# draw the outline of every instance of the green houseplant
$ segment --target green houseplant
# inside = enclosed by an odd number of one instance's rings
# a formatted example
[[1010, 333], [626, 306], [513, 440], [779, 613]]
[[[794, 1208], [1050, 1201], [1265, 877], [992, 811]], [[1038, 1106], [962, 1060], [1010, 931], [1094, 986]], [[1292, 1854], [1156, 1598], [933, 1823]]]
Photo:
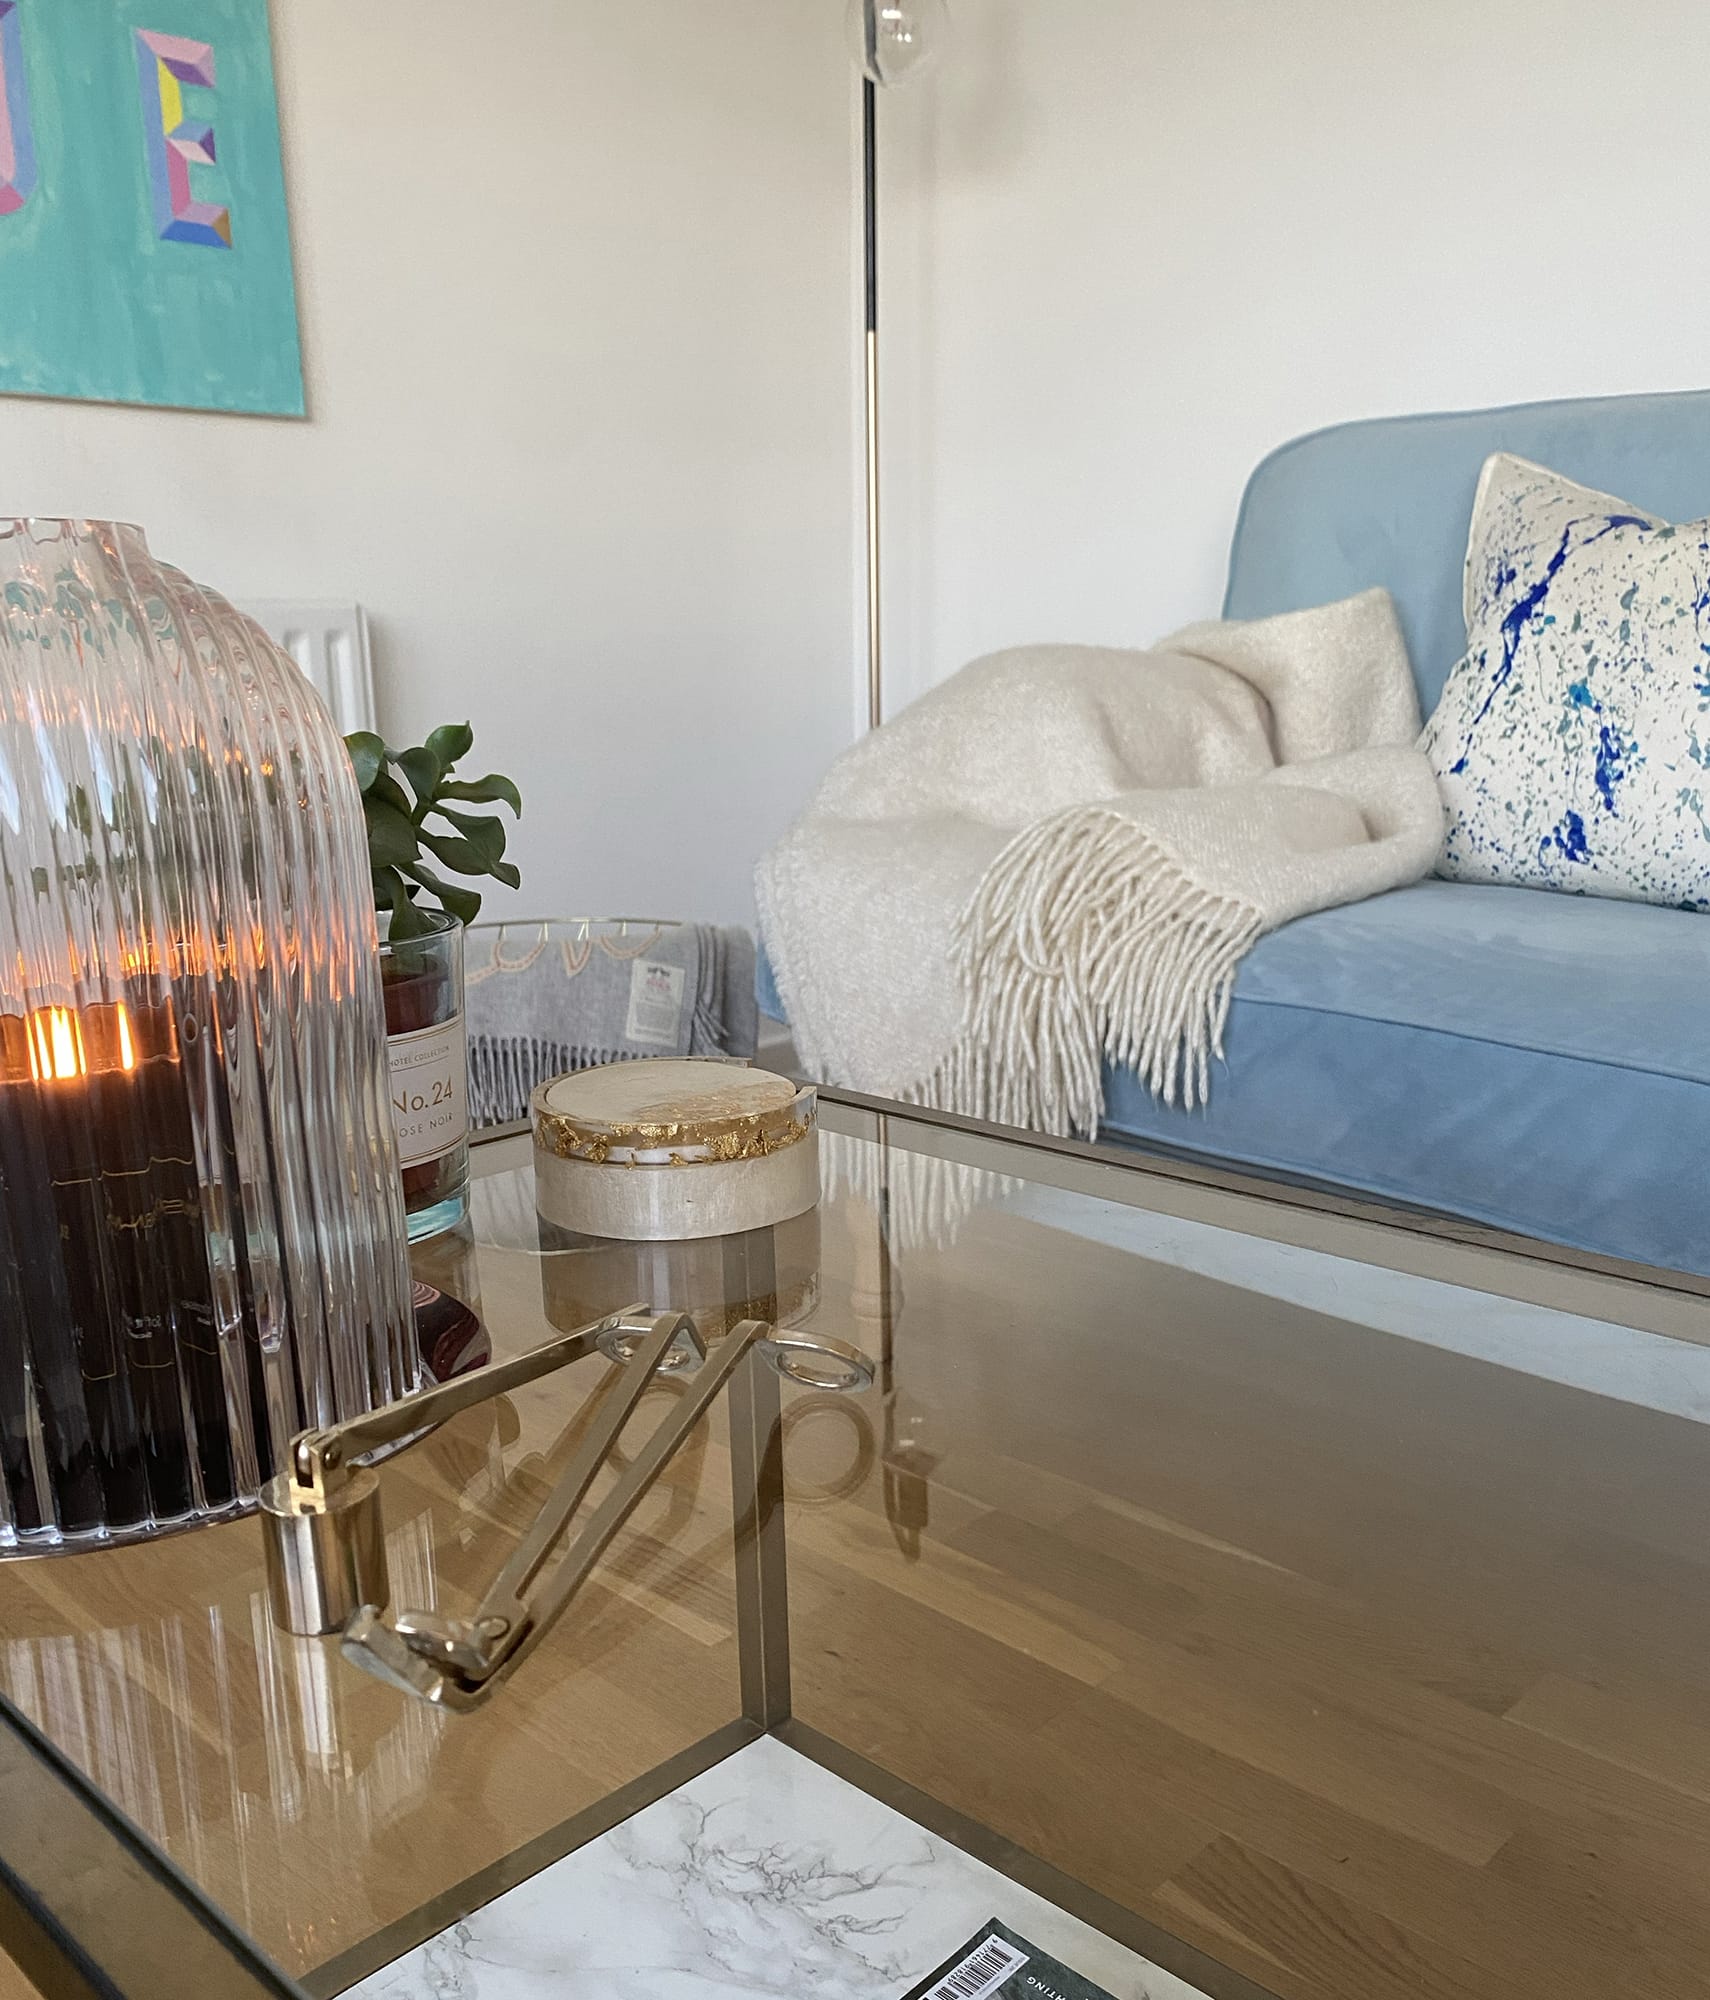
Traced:
[[467, 814], [462, 806], [502, 804], [520, 818], [521, 798], [513, 780], [495, 773], [468, 782], [455, 779], [452, 771], [473, 747], [473, 732], [468, 722], [437, 727], [421, 746], [394, 752], [373, 732], [356, 732], [345, 739], [363, 801], [376, 908], [390, 913], [389, 936], [394, 943], [425, 934], [423, 893], [466, 925], [475, 920], [481, 905], [480, 892], [444, 880], [424, 861], [424, 850], [458, 876], [495, 878], [512, 889], [520, 886], [519, 870], [504, 859], [508, 833], [498, 814]]
[[469, 812], [466, 807], [501, 805], [520, 818], [521, 800], [513, 780], [497, 774], [461, 781], [454, 769], [473, 747], [473, 731], [466, 722], [436, 728], [421, 746], [394, 751], [372, 731], [345, 738], [364, 808], [374, 898], [381, 930], [380, 950], [393, 1112], [411, 1237], [425, 1237], [455, 1225], [466, 1211], [468, 1170], [466, 1046], [463, 1013], [463, 928], [480, 913], [481, 893], [438, 872], [429, 859], [457, 877], [495, 879], [512, 889], [520, 885], [519, 871], [505, 857], [508, 831], [496, 812]]

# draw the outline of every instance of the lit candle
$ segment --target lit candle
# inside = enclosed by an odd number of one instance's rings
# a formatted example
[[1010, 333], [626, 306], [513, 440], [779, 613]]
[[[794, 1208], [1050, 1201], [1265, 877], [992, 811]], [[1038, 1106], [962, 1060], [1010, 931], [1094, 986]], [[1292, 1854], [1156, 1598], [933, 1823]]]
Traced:
[[[52, 1525], [73, 1533], [111, 1521], [164, 1520], [229, 1502], [236, 1494], [185, 1077], [170, 1004], [112, 1000], [0, 1016], [0, 1237], [7, 1238], [0, 1274], [0, 1446], [21, 1532]], [[26, 1368], [40, 1434], [32, 1440], [25, 1397]], [[45, 1477], [51, 1518], [34, 1505]]]

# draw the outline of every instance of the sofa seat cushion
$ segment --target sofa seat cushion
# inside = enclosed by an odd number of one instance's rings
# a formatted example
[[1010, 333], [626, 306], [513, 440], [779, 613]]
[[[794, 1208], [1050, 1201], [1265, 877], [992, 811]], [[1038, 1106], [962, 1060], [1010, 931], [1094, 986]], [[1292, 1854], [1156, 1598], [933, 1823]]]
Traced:
[[1132, 1073], [1106, 1073], [1106, 1139], [1138, 1140], [1364, 1191], [1606, 1255], [1710, 1276], [1710, 915], [1515, 888], [1432, 881], [1302, 919], [1261, 940], [1242, 965], [1225, 1039], [1227, 1067], [1214, 1071], [1210, 1106], [1191, 1112], [1159, 1105]]
[[[1192, 1112], [1160, 1106], [1132, 1073], [1106, 1070], [1106, 1141], [1152, 1144], [1366, 1192], [1612, 1257], [1710, 1275], [1710, 915], [1516, 888], [1432, 881], [1299, 920], [1260, 941], [1243, 963], [1209, 1106]], [[784, 1018], [770, 969], [760, 960], [761, 1007]]]

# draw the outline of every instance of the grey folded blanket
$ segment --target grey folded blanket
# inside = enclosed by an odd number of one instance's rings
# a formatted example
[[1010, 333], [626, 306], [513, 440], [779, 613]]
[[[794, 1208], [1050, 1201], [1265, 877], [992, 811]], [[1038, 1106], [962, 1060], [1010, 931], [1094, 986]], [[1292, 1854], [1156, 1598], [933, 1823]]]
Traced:
[[756, 1047], [755, 945], [744, 928], [686, 924], [604, 926], [556, 920], [472, 925], [466, 940], [466, 1001], [471, 1119], [483, 1127], [527, 1118], [530, 1093], [540, 1082], [568, 1071], [639, 1057], [752, 1056]]

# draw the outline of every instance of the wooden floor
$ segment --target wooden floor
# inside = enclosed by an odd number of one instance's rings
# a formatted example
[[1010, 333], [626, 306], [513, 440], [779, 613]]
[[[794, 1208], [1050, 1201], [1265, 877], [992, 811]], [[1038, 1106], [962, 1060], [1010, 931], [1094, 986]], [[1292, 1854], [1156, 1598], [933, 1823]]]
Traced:
[[[873, 1478], [849, 1503], [791, 1509], [796, 1707], [801, 1718], [1292, 2000], [1668, 2000], [1710, 1993], [1710, 1430], [1264, 1300], [1013, 1220], [976, 1215], [952, 1251], [916, 1253], [900, 1268], [896, 1398], [936, 1468], [908, 1505], [931, 1512], [916, 1560], [907, 1560]], [[839, 1445], [830, 1424], [815, 1449], [830, 1480]]]
[[[1710, 1995], [1710, 1430], [1278, 1304], [996, 1213], [977, 1213], [951, 1249], [911, 1252], [896, 1271], [890, 1395], [787, 1405], [794, 1707], [804, 1721], [1290, 2000], [1662, 2000]], [[0, 1565], [0, 1682], [294, 1975], [350, 1960], [376, 1933], [735, 1715], [728, 1462], [717, 1427], [681, 1462], [584, 1607], [482, 1716], [443, 1718], [354, 1675], [323, 1647], [271, 1639], [259, 1595], [259, 1539], [248, 1525], [76, 1561]], [[443, 1602], [462, 1603], [568, 1455], [589, 1411], [562, 1381], [453, 1424], [385, 1474], [402, 1598], [437, 1571]], [[825, 1328], [873, 1342], [873, 1301], [849, 1266], [862, 1227], [854, 1210], [826, 1216]], [[482, 1262], [488, 1320], [542, 1337], [540, 1277], [523, 1258]]]

